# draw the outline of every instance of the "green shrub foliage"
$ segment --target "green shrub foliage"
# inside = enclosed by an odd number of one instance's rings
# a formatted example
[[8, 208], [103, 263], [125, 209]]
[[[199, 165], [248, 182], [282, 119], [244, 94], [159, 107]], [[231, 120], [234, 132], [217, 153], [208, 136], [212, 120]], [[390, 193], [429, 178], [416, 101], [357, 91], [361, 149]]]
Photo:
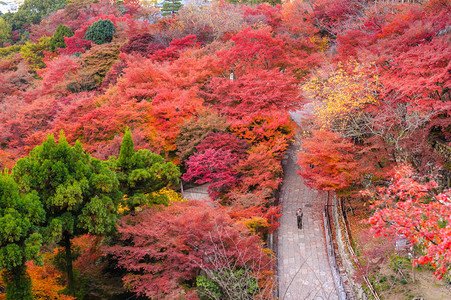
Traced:
[[91, 41], [98, 45], [102, 44], [109, 43], [112, 41], [114, 33], [115, 33], [115, 27], [113, 23], [109, 20], [105, 20], [99, 19], [97, 22], [93, 23], [91, 27], [89, 27], [83, 39]]
[[0, 270], [4, 269], [3, 274], [3, 280], [7, 284], [6, 291], [7, 300], [18, 299], [25, 300], [32, 299], [31, 286], [31, 282], [26, 270], [25, 261], [34, 260], [39, 264], [39, 252], [43, 238], [39, 232], [39, 225], [44, 223], [45, 219], [45, 212], [42, 204], [36, 192], [31, 193], [21, 196], [17, 185], [14, 181], [11, 176], [5, 173], [0, 173]]
[[50, 15], [51, 13], [64, 8], [68, 2], [65, 0], [25, 0], [16, 13], [8, 13], [1, 17], [11, 24], [13, 30], [18, 30], [26, 26], [40, 23], [42, 19]]
[[202, 300], [217, 299], [233, 300], [234, 299], [254, 299], [260, 290], [256, 278], [252, 276], [252, 271], [246, 268], [242, 269], [233, 269], [223, 268], [212, 272], [207, 276], [199, 275], [196, 279], [197, 289]]
[[53, 135], [49, 135], [42, 145], [36, 147], [29, 156], [19, 160], [13, 169], [13, 176], [18, 183], [21, 190], [25, 192], [36, 191], [46, 211], [46, 219], [45, 236], [49, 240], [56, 240], [65, 249], [66, 267], [69, 293], [74, 296], [74, 279], [72, 269], [72, 259], [71, 238], [88, 233], [99, 235], [107, 234], [115, 230], [117, 208], [122, 195], [118, 189], [118, 181], [114, 172], [109, 166], [108, 162], [101, 161], [93, 158], [85, 152], [78, 141], [72, 148], [66, 140], [65, 135], [61, 133], [57, 144]]
[[141, 149], [135, 153], [134, 144], [130, 130], [127, 128], [121, 144], [120, 153], [118, 158], [111, 158], [115, 166], [120, 184], [120, 188], [123, 193], [127, 195], [125, 205], [133, 211], [138, 206], [144, 204], [168, 204], [168, 199], [164, 196], [155, 196], [153, 193], [169, 185], [174, 185], [178, 183], [181, 174], [179, 168], [170, 162], [166, 162], [163, 157], [146, 149]]
[[61, 24], [60, 24], [57, 29], [50, 41], [49, 47], [50, 51], [55, 52], [60, 48], [66, 48], [67, 46], [65, 42], [64, 37], [70, 37], [74, 35], [74, 32], [68, 27]]

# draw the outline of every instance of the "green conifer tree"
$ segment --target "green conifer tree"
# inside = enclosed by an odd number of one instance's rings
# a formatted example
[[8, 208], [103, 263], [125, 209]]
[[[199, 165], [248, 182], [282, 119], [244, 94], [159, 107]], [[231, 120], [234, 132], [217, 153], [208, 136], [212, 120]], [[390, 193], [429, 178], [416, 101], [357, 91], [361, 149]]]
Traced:
[[5, 173], [0, 173], [0, 270], [4, 269], [3, 274], [3, 279], [6, 284], [6, 300], [29, 300], [33, 299], [31, 289], [31, 281], [26, 269], [25, 261], [34, 260], [37, 264], [40, 260], [39, 253], [42, 241], [42, 236], [38, 233], [39, 229], [39, 225], [44, 223], [45, 219], [45, 212], [43, 206], [35, 192], [21, 196], [17, 185], [11, 177]]
[[115, 33], [115, 27], [113, 23], [109, 20], [105, 20], [99, 19], [99, 20], [91, 25], [86, 32], [84, 38], [85, 40], [89, 40], [99, 45], [102, 44], [109, 43], [112, 41], [114, 33]]
[[64, 37], [70, 37], [74, 35], [74, 32], [68, 27], [61, 24], [60, 24], [57, 29], [55, 33], [50, 40], [49, 47], [50, 51], [55, 52], [60, 48], [66, 48], [67, 46], [65, 42]]
[[118, 166], [120, 166], [121, 171], [128, 172], [132, 167], [132, 158], [135, 153], [134, 144], [131, 134], [131, 132], [128, 127], [127, 127], [123, 138], [121, 144], [119, 157], [117, 163], [118, 161]]
[[176, 14], [183, 5], [182, 4], [180, 0], [165, 0], [163, 4], [163, 6], [161, 10], [162, 11], [162, 15], [165, 16]]
[[65, 270], [68, 280], [68, 290], [70, 295], [75, 296], [74, 276], [72, 268], [73, 257], [71, 240], [74, 237], [88, 233], [96, 235], [103, 235], [115, 230], [118, 205], [122, 195], [118, 189], [118, 181], [114, 172], [110, 167], [109, 163], [95, 159], [85, 152], [78, 141], [72, 148], [68, 143], [63, 133], [61, 133], [57, 144], [53, 135], [49, 135], [42, 145], [35, 147], [28, 157], [23, 158], [18, 161], [13, 169], [13, 176], [22, 191], [26, 192], [37, 191], [46, 212], [46, 226], [43, 234], [47, 239], [57, 241], [64, 248]]
[[172, 184], [177, 184], [181, 175], [177, 166], [170, 162], [166, 162], [164, 158], [145, 149], [135, 152], [133, 140], [129, 128], [127, 128], [121, 144], [119, 159], [110, 158], [116, 167], [117, 174], [120, 184], [120, 191], [126, 195], [124, 205], [133, 211], [138, 206], [144, 204], [160, 203], [167, 204], [168, 199], [164, 196], [154, 196], [152, 193]]

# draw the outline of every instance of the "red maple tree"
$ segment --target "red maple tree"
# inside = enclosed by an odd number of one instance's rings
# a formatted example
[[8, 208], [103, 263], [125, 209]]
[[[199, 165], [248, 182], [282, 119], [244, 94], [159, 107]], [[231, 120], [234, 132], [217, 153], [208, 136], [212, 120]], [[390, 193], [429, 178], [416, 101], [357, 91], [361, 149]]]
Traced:
[[238, 180], [237, 176], [238, 172], [235, 170], [235, 166], [238, 161], [238, 157], [229, 150], [215, 149], [206, 149], [205, 151], [193, 154], [185, 163], [188, 171], [181, 177], [186, 181], [193, 181], [197, 184], [211, 183], [208, 189], [211, 197], [215, 199], [221, 194], [233, 186], [237, 184]]
[[421, 184], [409, 165], [401, 165], [393, 176], [391, 184], [385, 188], [381, 188], [374, 192], [369, 193], [375, 201], [372, 207], [376, 210], [373, 216], [367, 220], [376, 235], [389, 235], [393, 237], [402, 235], [415, 245], [423, 246], [425, 250], [419, 257], [414, 260], [414, 264], [430, 264], [435, 270], [435, 275], [440, 279], [449, 272], [451, 261], [449, 254], [451, 250], [451, 193], [448, 189], [439, 193], [437, 182], [430, 180]]
[[359, 168], [354, 156], [355, 154], [355, 148], [353, 143], [344, 139], [336, 133], [325, 130], [313, 130], [311, 137], [305, 138], [302, 142], [301, 146], [303, 150], [298, 154], [298, 163], [301, 168], [299, 174], [306, 180], [306, 184], [317, 189], [326, 190], [342, 191], [348, 188], [359, 179]]
[[[135, 293], [156, 299], [166, 298], [176, 298], [184, 293], [184, 298], [195, 298], [195, 292], [188, 290], [183, 291], [182, 283], [189, 287], [193, 280], [199, 273], [201, 269], [213, 271], [217, 268], [234, 266], [238, 268], [246, 266], [251, 268], [256, 274], [270, 270], [271, 261], [262, 251], [262, 246], [258, 236], [249, 234], [239, 225], [233, 223], [224, 209], [196, 201], [175, 203], [166, 208], [157, 207], [145, 209], [135, 215], [129, 215], [120, 220], [118, 230], [120, 237], [121, 244], [109, 247], [106, 251], [118, 260], [118, 266], [128, 271], [123, 280]], [[208, 260], [216, 256], [219, 250], [222, 254], [223, 263], [218, 265], [216, 259]]]

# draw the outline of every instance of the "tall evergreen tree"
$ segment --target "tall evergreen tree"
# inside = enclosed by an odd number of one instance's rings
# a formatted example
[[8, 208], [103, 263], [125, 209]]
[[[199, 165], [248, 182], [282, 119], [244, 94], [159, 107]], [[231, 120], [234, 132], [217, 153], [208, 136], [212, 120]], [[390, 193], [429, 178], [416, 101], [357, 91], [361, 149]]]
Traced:
[[20, 196], [18, 187], [10, 175], [4, 173], [0, 173], [0, 270], [4, 269], [3, 275], [3, 279], [6, 284], [6, 300], [29, 300], [33, 299], [31, 289], [31, 281], [26, 269], [25, 261], [34, 260], [39, 264], [39, 252], [42, 241], [42, 236], [38, 233], [39, 225], [44, 223], [45, 219], [45, 212], [42, 204], [39, 200], [37, 193], [33, 192], [24, 196]]
[[50, 51], [55, 52], [60, 48], [66, 48], [67, 46], [65, 42], [64, 37], [70, 37], [74, 35], [74, 32], [68, 27], [64, 25], [60, 24], [57, 29], [55, 33], [50, 40], [50, 44], [49, 45]]
[[126, 172], [127, 172], [132, 169], [133, 165], [132, 158], [135, 153], [134, 144], [131, 134], [131, 132], [128, 127], [127, 127], [123, 138], [121, 144], [119, 156], [117, 162], [119, 164], [117, 164], [121, 171]]
[[176, 14], [183, 5], [182, 4], [180, 0], [165, 0], [163, 4], [163, 6], [161, 10], [162, 11], [162, 15], [165, 16]]
[[168, 199], [164, 196], [154, 196], [153, 192], [157, 191], [169, 185], [178, 183], [181, 174], [178, 168], [172, 162], [166, 162], [164, 158], [145, 149], [135, 152], [134, 145], [130, 130], [127, 128], [121, 144], [120, 153], [118, 159], [112, 158], [113, 163], [116, 167], [117, 174], [120, 184], [120, 191], [126, 195], [124, 205], [133, 210], [138, 206], [142, 204], [161, 203], [167, 203]]
[[108, 163], [93, 158], [85, 152], [78, 141], [72, 148], [68, 143], [63, 133], [61, 133], [57, 144], [53, 135], [49, 135], [42, 145], [36, 147], [29, 156], [19, 160], [13, 169], [13, 175], [22, 192], [36, 191], [42, 201], [45, 210], [47, 214], [46, 219], [45, 237], [58, 241], [64, 249], [65, 269], [68, 281], [68, 288], [70, 295], [76, 295], [72, 265], [72, 238], [87, 233], [102, 235], [114, 231], [116, 226], [116, 215], [119, 202], [122, 196], [118, 189], [118, 181], [114, 172], [109, 167]]

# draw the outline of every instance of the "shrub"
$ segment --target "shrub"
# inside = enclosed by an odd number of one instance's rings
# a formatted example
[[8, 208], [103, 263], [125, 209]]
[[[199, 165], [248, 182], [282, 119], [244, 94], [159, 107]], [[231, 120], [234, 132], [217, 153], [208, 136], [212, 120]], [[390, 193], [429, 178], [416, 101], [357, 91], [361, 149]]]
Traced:
[[38, 40], [39, 42], [36, 44], [28, 42], [23, 46], [21, 48], [20, 52], [25, 61], [29, 63], [31, 70], [35, 71], [41, 68], [45, 67], [44, 59], [45, 57], [45, 51], [48, 51], [49, 47], [50, 38], [46, 37], [43, 37]]
[[87, 40], [94, 42], [94, 43], [99, 45], [112, 42], [113, 36], [115, 32], [115, 27], [113, 23], [109, 20], [105, 20], [99, 19], [98, 21], [92, 24], [92, 25], [86, 32], [84, 39]]
[[72, 37], [75, 33], [68, 27], [60, 24], [57, 29], [55, 33], [50, 40], [50, 42], [49, 47], [50, 51], [55, 52], [60, 48], [66, 48], [67, 46], [64, 37]]

